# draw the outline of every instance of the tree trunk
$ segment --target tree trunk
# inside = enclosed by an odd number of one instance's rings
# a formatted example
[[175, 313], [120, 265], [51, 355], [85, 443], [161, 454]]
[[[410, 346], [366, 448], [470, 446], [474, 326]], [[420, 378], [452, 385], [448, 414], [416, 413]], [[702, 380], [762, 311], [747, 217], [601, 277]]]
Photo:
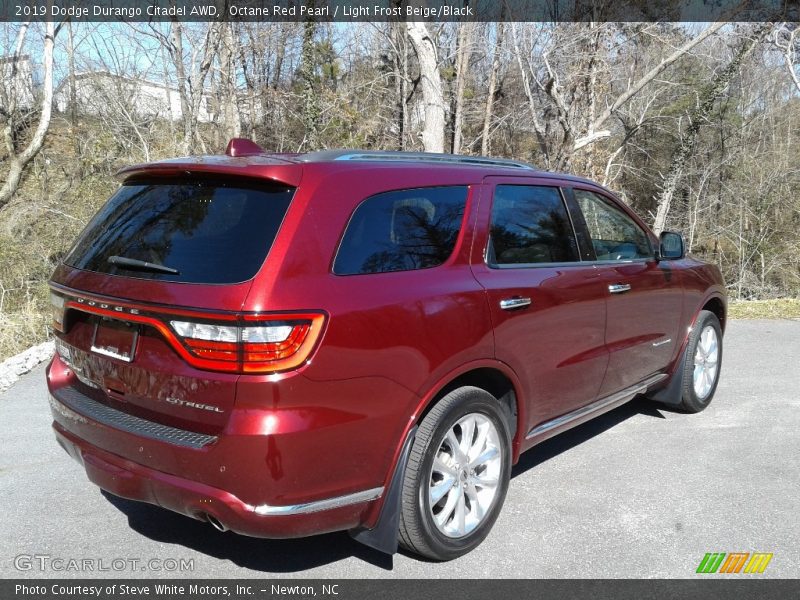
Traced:
[[220, 90], [221, 108], [224, 134], [227, 140], [241, 136], [241, 120], [236, 91], [236, 42], [232, 22], [226, 22], [221, 25], [222, 31], [222, 38], [220, 48], [221, 77]]
[[788, 72], [792, 81], [800, 93], [800, 79], [796, 70], [797, 46], [796, 38], [800, 35], [800, 26], [791, 29], [786, 25], [786, 32], [783, 31], [784, 27], [779, 28], [775, 33], [775, 43], [779, 49], [783, 50], [783, 58]]
[[395, 123], [397, 130], [397, 149], [401, 151], [405, 150], [405, 138], [407, 130], [407, 52], [405, 26], [400, 23], [390, 23], [392, 42], [395, 52], [394, 68], [395, 118]]
[[729, 64], [722, 70], [714, 76], [710, 83], [701, 90], [697, 107], [693, 110], [690, 116], [690, 125], [680, 144], [673, 154], [669, 169], [663, 180], [661, 191], [657, 200], [657, 212], [653, 228], [657, 236], [664, 230], [672, 201], [684, 172], [686, 165], [694, 150], [696, 140], [702, 126], [711, 112], [717, 99], [721, 97], [740, 68], [744, 60], [754, 49], [766, 26], [761, 26], [752, 36], [746, 37]]
[[13, 120], [9, 118], [6, 123], [4, 135], [7, 144], [9, 169], [5, 182], [0, 190], [0, 209], [9, 201], [18, 188], [24, 169], [29, 163], [41, 150], [51, 120], [53, 96], [53, 55], [55, 32], [55, 25], [53, 21], [46, 22], [45, 38], [43, 48], [43, 62], [44, 68], [41, 110], [38, 125], [27, 147], [18, 154], [15, 149], [13, 143]]
[[425, 122], [422, 134], [423, 147], [426, 152], [444, 153], [445, 111], [445, 105], [442, 90], [441, 78], [439, 73], [436, 52], [436, 47], [424, 23], [420, 22], [407, 22], [407, 29], [419, 63], [422, 94], [424, 106]]
[[276, 49], [276, 55], [272, 81], [272, 87], [276, 90], [279, 88], [285, 56], [286, 47], [288, 43], [289, 35], [289, 23], [280, 23], [280, 35]]
[[468, 67], [471, 54], [471, 49], [472, 33], [474, 25], [468, 22], [464, 22], [459, 27], [457, 56], [456, 61], [456, 91], [452, 150], [453, 154], [457, 154], [461, 151], [463, 125], [464, 99]]
[[205, 91], [205, 81], [219, 48], [219, 23], [208, 23], [203, 43], [200, 64], [195, 63], [196, 52], [192, 53], [190, 74], [188, 75], [184, 62], [183, 41], [183, 29], [180, 21], [172, 20], [170, 30], [170, 40], [168, 44], [163, 40], [166, 45], [174, 66], [181, 107], [181, 116], [184, 132], [183, 146], [182, 151], [191, 155], [199, 145], [201, 151], [205, 152], [205, 145], [201, 137], [197, 124], [200, 110], [206, 98]]
[[171, 50], [173, 64], [175, 68], [176, 77], [181, 107], [181, 117], [184, 133], [183, 137], [182, 152], [186, 154], [192, 154], [194, 149], [194, 132], [191, 105], [187, 88], [186, 74], [183, 59], [183, 35], [181, 22], [173, 20], [170, 27], [171, 39]]
[[319, 150], [319, 127], [320, 111], [315, 82], [315, 51], [314, 38], [316, 30], [316, 23], [310, 20], [305, 22], [300, 71], [300, 76], [303, 83], [304, 95], [303, 120], [305, 131], [305, 147], [310, 150]]
[[531, 86], [529, 70], [524, 65], [522, 52], [517, 33], [517, 23], [510, 23], [515, 58], [519, 68], [523, 88], [528, 104], [531, 119], [531, 123], [545, 163], [545, 168], [551, 168], [551, 163], [550, 146], [545, 135], [543, 125], [541, 121], [535, 97]]
[[490, 76], [484, 115], [484, 119], [481, 140], [481, 155], [486, 156], [490, 155], [491, 151], [490, 134], [493, 115], [494, 98], [496, 91], [497, 81], [500, 65], [504, 31], [504, 22], [497, 22], [496, 38], [493, 59]]
[[[73, 129], [76, 125], [76, 115], [77, 107], [75, 70], [74, 53], [74, 37], [72, 20], [67, 22], [68, 30], [68, 72], [69, 94], [69, 110], [70, 124]], [[76, 138], [76, 148], [77, 146], [77, 136]]]
[[170, 72], [167, 57], [168, 52], [162, 42], [160, 54], [161, 58], [162, 74], [164, 85], [164, 91], [167, 111], [170, 140], [174, 148], [178, 146], [175, 129], [176, 117], [172, 103], [172, 90], [170, 86]]

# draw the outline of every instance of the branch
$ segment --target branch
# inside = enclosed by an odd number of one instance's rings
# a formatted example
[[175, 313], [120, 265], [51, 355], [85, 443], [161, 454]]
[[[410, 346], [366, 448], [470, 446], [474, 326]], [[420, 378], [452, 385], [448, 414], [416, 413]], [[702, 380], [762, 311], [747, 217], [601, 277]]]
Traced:
[[800, 91], [800, 80], [795, 69], [794, 58], [796, 53], [794, 49], [796, 41], [795, 40], [796, 36], [800, 33], [800, 27], [798, 27], [788, 32], [788, 39], [785, 45], [782, 44], [780, 38], [780, 31], [776, 31], [775, 38], [775, 44], [779, 49], [783, 51], [783, 58], [790, 76], [798, 91]]
[[622, 94], [608, 107], [604, 111], [592, 124], [589, 128], [590, 132], [598, 129], [622, 106], [636, 95], [649, 83], [657, 77], [672, 64], [714, 33], [728, 23], [720, 21], [712, 24], [697, 37], [687, 42], [663, 60], [655, 67], [645, 74]]
[[577, 150], [583, 147], [593, 143], [597, 141], [611, 136], [611, 130], [602, 130], [600, 131], [596, 131], [585, 136], [581, 138], [576, 139], [573, 145], [573, 150]]

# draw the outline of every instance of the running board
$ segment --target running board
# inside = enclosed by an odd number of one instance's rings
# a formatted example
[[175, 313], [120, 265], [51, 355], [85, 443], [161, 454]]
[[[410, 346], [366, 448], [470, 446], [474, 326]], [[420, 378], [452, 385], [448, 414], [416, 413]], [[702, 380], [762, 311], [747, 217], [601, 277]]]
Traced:
[[526, 436], [526, 441], [562, 426], [593, 413], [598, 412], [614, 404], [621, 404], [632, 399], [637, 395], [644, 393], [652, 386], [668, 377], [668, 374], [660, 373], [651, 376], [641, 382], [568, 413], [534, 427]]

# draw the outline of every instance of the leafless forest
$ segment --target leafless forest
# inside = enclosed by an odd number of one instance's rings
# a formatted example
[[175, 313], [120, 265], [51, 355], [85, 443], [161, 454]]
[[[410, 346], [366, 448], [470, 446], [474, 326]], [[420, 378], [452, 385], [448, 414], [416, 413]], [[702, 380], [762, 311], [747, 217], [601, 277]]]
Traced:
[[0, 24], [0, 360], [47, 335], [47, 278], [73, 238], [116, 186], [112, 173], [125, 164], [180, 155], [221, 152], [230, 137], [248, 136], [270, 151], [293, 152], [335, 147], [434, 151], [514, 157], [549, 170], [568, 171], [600, 181], [618, 194], [657, 229], [682, 229], [691, 252], [720, 264], [733, 299], [800, 297], [800, 83], [800, 26], [786, 23], [661, 24], [657, 23], [355, 23], [154, 23], [65, 23]]

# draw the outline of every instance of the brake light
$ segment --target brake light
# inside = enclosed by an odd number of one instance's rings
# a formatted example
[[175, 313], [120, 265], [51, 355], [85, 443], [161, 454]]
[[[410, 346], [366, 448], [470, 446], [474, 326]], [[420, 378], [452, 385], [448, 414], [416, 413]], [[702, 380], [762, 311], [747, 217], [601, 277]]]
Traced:
[[108, 302], [104, 300], [83, 297], [67, 298], [54, 293], [51, 297], [54, 314], [54, 327], [63, 330], [64, 314], [67, 310], [75, 310], [121, 321], [149, 326], [158, 331], [163, 337], [186, 362], [199, 369], [240, 373], [274, 373], [296, 369], [307, 362], [322, 333], [326, 317], [321, 312], [276, 313], [266, 314], [210, 312], [187, 309], [135, 305], [120, 301]]
[[248, 315], [235, 324], [213, 324], [181, 320], [170, 320], [170, 326], [191, 356], [204, 362], [206, 368], [216, 368], [220, 370], [235, 370], [250, 373], [285, 371], [302, 365], [307, 359], [321, 332], [324, 316], [319, 313], [287, 316], [258, 316]]

